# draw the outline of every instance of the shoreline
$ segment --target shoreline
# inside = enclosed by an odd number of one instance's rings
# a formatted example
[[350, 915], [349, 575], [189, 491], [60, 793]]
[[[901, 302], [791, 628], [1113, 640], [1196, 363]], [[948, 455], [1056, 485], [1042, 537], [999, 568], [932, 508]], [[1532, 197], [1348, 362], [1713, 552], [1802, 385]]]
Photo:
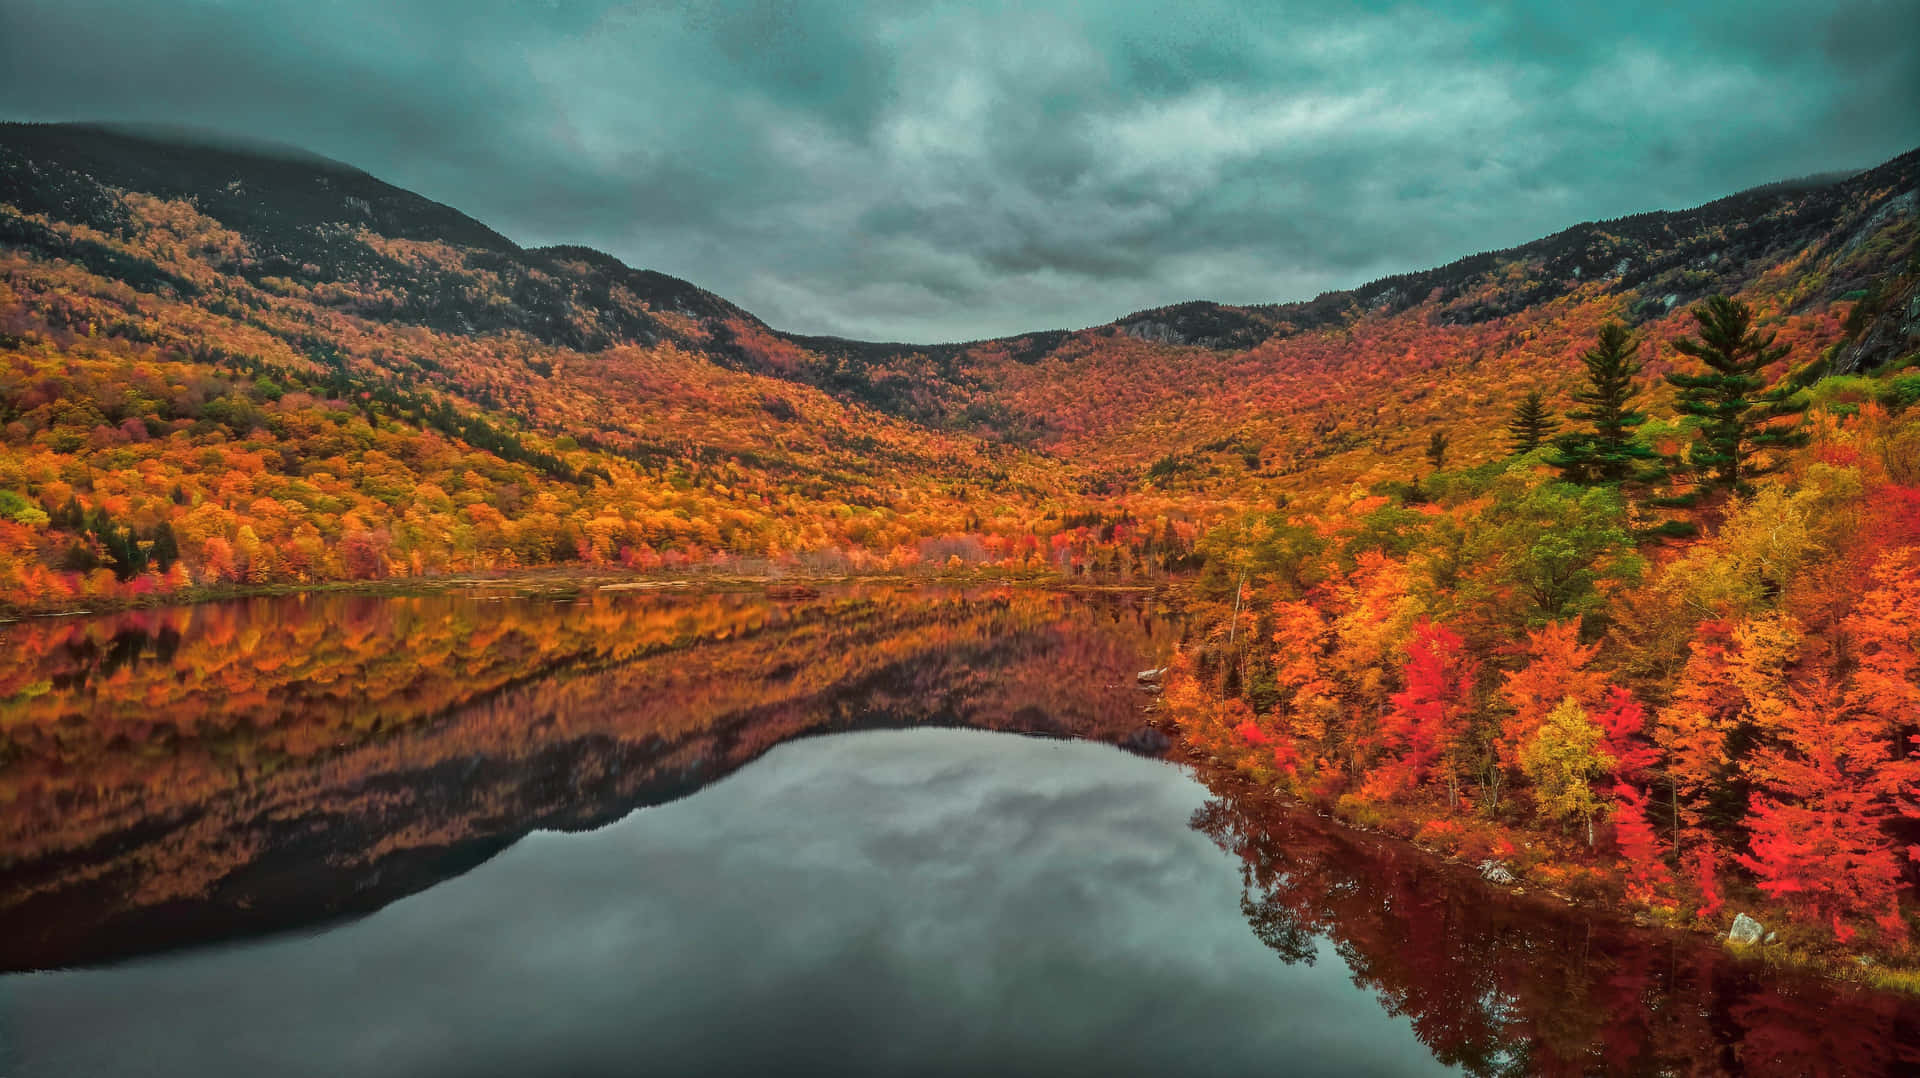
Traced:
[[892, 572], [858, 573], [815, 573], [799, 571], [760, 573], [722, 572], [661, 575], [555, 568], [487, 571], [385, 579], [294, 582], [196, 587], [175, 592], [115, 597], [47, 608], [13, 608], [0, 603], [0, 624], [36, 619], [99, 616], [131, 610], [186, 606], [248, 598], [324, 594], [383, 596], [432, 595], [468, 590], [511, 589], [529, 597], [598, 591], [627, 592], [691, 589], [745, 591], [761, 588], [831, 586], [877, 583], [922, 585], [1020, 586], [1074, 593], [1165, 594], [1176, 589], [1179, 578], [1143, 583], [1074, 580], [1055, 575], [941, 571], [923, 574]]
[[1648, 908], [1614, 895], [1601, 900], [1580, 898], [1521, 876], [1514, 884], [1499, 884], [1485, 878], [1470, 859], [1422, 843], [1384, 827], [1369, 826], [1342, 815], [1334, 805], [1313, 801], [1277, 784], [1262, 781], [1200, 753], [1180, 738], [1177, 723], [1169, 723], [1177, 745], [1161, 758], [1203, 775], [1202, 784], [1212, 788], [1207, 778], [1234, 789], [1237, 796], [1258, 799], [1261, 806], [1287, 812], [1309, 812], [1328, 825], [1389, 842], [1474, 880], [1504, 901], [1594, 913], [1639, 930], [1711, 942], [1735, 960], [1816, 975], [1828, 981], [1860, 989], [1920, 998], [1920, 967], [1887, 965], [1877, 958], [1862, 954], [1833, 956], [1804, 952], [1783, 943], [1738, 944], [1731, 941], [1725, 929], [1673, 923], [1659, 918]]

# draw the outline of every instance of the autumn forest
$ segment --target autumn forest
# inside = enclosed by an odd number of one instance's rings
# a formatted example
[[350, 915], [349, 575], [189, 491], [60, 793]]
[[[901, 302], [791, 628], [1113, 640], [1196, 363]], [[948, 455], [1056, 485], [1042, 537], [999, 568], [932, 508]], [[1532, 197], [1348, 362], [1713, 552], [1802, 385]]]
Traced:
[[[1028, 582], [1158, 590], [1184, 615], [1156, 715], [1191, 760], [1470, 865], [1494, 861], [1530, 888], [1666, 925], [1724, 933], [1737, 911], [1764, 920], [1780, 953], [1811, 964], [1864, 957], [1881, 984], [1913, 990], [1920, 938], [1920, 150], [1862, 172], [1774, 184], [1693, 208], [1583, 224], [1539, 241], [1292, 304], [1183, 303], [1080, 329], [923, 347], [787, 334], [700, 287], [579, 247], [523, 248], [465, 215], [335, 162], [86, 126], [0, 125], [0, 615], [24, 619], [45, 654], [95, 654], [35, 614], [120, 610], [155, 634], [184, 601], [335, 586], [394, 589], [523, 575], [649, 581], [871, 579], [887, 589]], [[113, 823], [113, 804], [86, 802], [61, 760], [101, 752], [148, 792], [226, 787], [203, 741], [235, 737], [235, 707], [283, 701], [307, 679], [374, 676], [404, 724], [510, 689], [524, 670], [488, 649], [505, 627], [422, 625], [459, 678], [384, 670], [368, 636], [275, 643], [273, 669], [224, 677], [211, 657], [187, 680], [112, 671], [114, 707], [80, 716], [71, 672], [0, 668], [0, 787], [18, 840], [81, 845]], [[689, 604], [690, 631], [595, 607], [538, 649], [596, 669], [683, 634], [724, 640], [747, 613], [719, 601]], [[366, 740], [347, 708], [306, 742], [264, 729], [242, 741], [299, 757]], [[162, 730], [140, 712], [185, 693], [197, 724]], [[790, 637], [858, 610], [807, 607], [776, 628]], [[164, 771], [142, 752], [155, 739], [195, 747]], [[1040, 614], [1018, 594], [991, 616], [1030, 628]], [[194, 860], [169, 847], [165, 886], [188, 888]], [[688, 717], [748, 706], [700, 700]], [[888, 646], [915, 647], [911, 617]]]

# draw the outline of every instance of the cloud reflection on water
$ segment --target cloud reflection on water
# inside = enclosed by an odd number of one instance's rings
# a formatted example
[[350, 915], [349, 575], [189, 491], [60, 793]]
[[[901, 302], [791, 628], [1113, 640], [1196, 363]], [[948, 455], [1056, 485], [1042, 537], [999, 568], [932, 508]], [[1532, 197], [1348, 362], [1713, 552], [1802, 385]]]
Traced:
[[536, 833], [477, 870], [331, 931], [176, 954], [109, 969], [30, 975], [0, 982], [0, 1017], [15, 1076], [126, 1073], [143, 1060], [154, 1074], [566, 1074], [827, 1072], [1244, 1073], [1284, 1064], [1292, 1073], [1397, 1073], [1439, 1069], [1402, 1020], [1385, 1015], [1324, 946], [1316, 964], [1285, 966], [1246, 930], [1237, 865], [1188, 824], [1206, 792], [1177, 769], [1100, 746], [960, 731], [918, 730], [813, 739], [782, 745], [757, 764], [693, 796], [586, 834]]

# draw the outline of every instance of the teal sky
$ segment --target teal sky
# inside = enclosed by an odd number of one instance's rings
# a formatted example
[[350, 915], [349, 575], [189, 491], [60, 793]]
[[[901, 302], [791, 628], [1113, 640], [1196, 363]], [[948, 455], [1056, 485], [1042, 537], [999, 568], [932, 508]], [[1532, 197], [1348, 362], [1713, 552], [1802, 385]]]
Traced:
[[1194, 298], [1239, 302], [1285, 301], [1533, 238], [1583, 220], [1689, 205], [1774, 179], [1872, 165], [1920, 144], [1920, 0], [1655, 4], [1018, 3], [590, 2], [586, 0], [9, 0], [0, 7], [0, 119], [167, 122], [286, 142], [339, 159], [468, 212], [522, 243], [581, 242], [706, 286], [786, 329], [923, 342], [1100, 323], [1135, 309]]

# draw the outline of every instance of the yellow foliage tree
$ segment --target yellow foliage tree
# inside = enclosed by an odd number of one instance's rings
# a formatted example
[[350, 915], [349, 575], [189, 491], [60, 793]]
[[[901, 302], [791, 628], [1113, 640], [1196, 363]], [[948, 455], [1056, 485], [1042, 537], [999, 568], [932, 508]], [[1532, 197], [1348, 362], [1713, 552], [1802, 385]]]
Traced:
[[1605, 811], [1605, 802], [1594, 792], [1593, 781], [1609, 772], [1618, 761], [1600, 747], [1604, 735], [1577, 700], [1569, 695], [1548, 716], [1521, 754], [1522, 767], [1532, 784], [1540, 815], [1565, 823], [1582, 824], [1590, 848], [1595, 842], [1594, 822]]

